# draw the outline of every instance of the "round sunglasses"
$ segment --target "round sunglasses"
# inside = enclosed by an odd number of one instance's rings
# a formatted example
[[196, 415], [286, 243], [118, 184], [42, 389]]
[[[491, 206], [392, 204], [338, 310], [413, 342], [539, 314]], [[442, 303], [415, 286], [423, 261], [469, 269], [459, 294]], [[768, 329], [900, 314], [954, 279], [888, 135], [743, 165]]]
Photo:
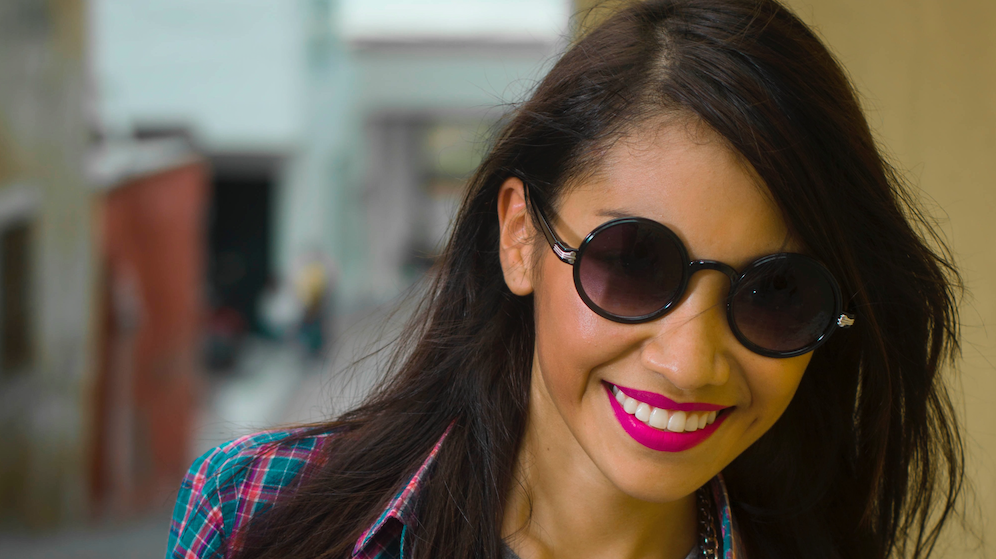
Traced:
[[841, 290], [830, 271], [815, 259], [797, 253], [775, 253], [755, 260], [739, 272], [727, 264], [710, 260], [690, 260], [686, 249], [676, 234], [661, 223], [640, 217], [614, 219], [599, 226], [589, 233], [577, 249], [570, 248], [556, 234], [538, 205], [530, 203], [552, 250], [560, 260], [572, 266], [575, 287], [580, 297], [591, 310], [604, 318], [621, 323], [633, 324], [651, 321], [664, 315], [681, 300], [692, 274], [701, 270], [714, 270], [724, 274], [731, 280], [727, 302], [727, 317], [732, 332], [745, 347], [763, 356], [785, 358], [810, 352], [825, 342], [836, 329], [849, 327], [855, 323], [855, 314], [842, 311]]

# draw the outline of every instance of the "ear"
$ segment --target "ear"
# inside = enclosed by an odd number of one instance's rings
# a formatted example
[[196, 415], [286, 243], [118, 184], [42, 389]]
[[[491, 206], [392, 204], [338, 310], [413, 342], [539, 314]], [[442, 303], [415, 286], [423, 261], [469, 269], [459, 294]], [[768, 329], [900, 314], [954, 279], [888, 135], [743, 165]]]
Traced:
[[500, 230], [499, 245], [500, 259], [506, 284], [513, 293], [522, 296], [533, 292], [532, 256], [534, 232], [531, 219], [527, 207], [523, 182], [517, 178], [509, 178], [500, 187], [497, 210]]

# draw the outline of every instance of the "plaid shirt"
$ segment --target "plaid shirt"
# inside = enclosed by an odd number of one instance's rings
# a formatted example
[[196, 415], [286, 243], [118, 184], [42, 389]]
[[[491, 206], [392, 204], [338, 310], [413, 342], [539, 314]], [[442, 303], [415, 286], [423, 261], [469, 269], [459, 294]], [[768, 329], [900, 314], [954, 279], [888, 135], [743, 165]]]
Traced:
[[[313, 436], [290, 442], [281, 442], [295, 431], [275, 431], [248, 435], [210, 450], [195, 461], [182, 482], [173, 514], [167, 547], [167, 559], [204, 559], [230, 556], [239, 545], [233, 539], [255, 514], [262, 512], [280, 496], [292, 492], [306, 469], [320, 464], [323, 446], [334, 434]], [[447, 434], [443, 434], [421, 466], [369, 528], [363, 532], [354, 547], [353, 557], [357, 559], [404, 559], [406, 527], [413, 522], [414, 505], [420, 488]], [[726, 489], [721, 477], [717, 476], [711, 483], [722, 531], [724, 559], [743, 559], [730, 510]]]

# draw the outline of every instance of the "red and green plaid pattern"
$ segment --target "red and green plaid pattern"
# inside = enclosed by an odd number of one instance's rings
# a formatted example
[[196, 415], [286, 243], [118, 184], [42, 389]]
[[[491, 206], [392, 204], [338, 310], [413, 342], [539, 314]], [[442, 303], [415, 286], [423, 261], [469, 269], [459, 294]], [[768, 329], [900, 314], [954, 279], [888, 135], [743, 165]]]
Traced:
[[[173, 514], [167, 548], [167, 559], [221, 559], [230, 556], [238, 546], [236, 536], [253, 516], [265, 510], [281, 495], [296, 488], [302, 471], [319, 463], [323, 446], [332, 434], [308, 437], [292, 441], [285, 441], [294, 431], [274, 431], [245, 436], [210, 450], [195, 461], [182, 482]], [[360, 536], [352, 555], [358, 559], [399, 559], [402, 555], [405, 524], [412, 521], [413, 504], [420, 485], [429, 470], [446, 435], [444, 434], [414, 476], [409, 480], [375, 522]]]
[[327, 436], [307, 438], [289, 443], [280, 442], [292, 433], [286, 432], [266, 432], [245, 436], [210, 450], [195, 461], [182, 482], [173, 514], [168, 543], [168, 559], [202, 559], [227, 557], [234, 546], [232, 539], [252, 516], [267, 508], [280, 494], [293, 488], [302, 469], [319, 458], [322, 445]]

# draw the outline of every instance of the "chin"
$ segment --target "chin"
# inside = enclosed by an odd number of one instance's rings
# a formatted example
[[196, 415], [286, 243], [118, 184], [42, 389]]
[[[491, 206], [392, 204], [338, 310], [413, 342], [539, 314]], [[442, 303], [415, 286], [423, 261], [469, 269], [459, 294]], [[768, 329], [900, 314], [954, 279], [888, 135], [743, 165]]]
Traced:
[[678, 501], [687, 497], [700, 487], [709, 482], [721, 469], [712, 464], [703, 464], [699, 461], [689, 462], [681, 457], [635, 448], [635, 452], [611, 450], [600, 457], [589, 456], [602, 475], [621, 492], [637, 500], [655, 503], [664, 503]]

